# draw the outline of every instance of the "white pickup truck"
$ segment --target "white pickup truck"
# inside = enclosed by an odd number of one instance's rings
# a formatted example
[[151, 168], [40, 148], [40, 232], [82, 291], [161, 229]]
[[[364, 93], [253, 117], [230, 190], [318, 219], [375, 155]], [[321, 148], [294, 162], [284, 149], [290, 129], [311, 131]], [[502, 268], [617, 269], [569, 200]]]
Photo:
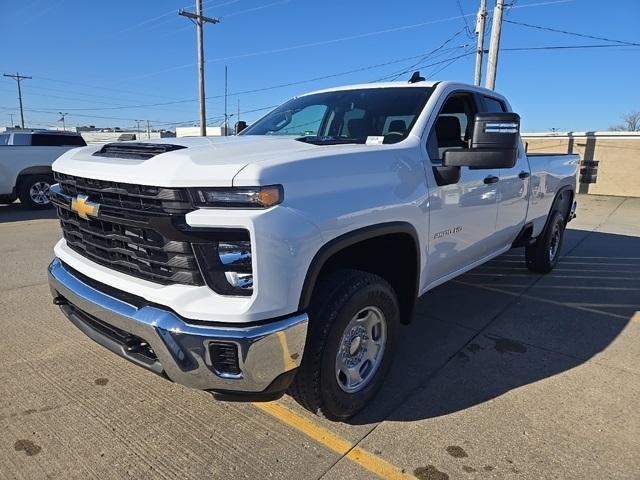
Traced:
[[519, 119], [503, 96], [489, 90], [459, 83], [415, 81], [358, 85], [313, 92], [286, 102], [235, 137], [196, 137], [153, 142], [108, 144], [77, 149], [58, 158], [53, 167], [58, 185], [52, 186], [52, 199], [58, 210], [64, 236], [56, 246], [48, 277], [55, 302], [69, 319], [88, 336], [124, 358], [183, 385], [206, 390], [223, 399], [269, 400], [288, 392], [307, 408], [335, 420], [348, 418], [364, 406], [381, 385], [390, 365], [401, 325], [411, 322], [419, 295], [515, 247], [526, 246], [526, 265], [535, 272], [549, 272], [558, 261], [565, 225], [574, 216], [577, 155], [527, 156], [519, 134]]
[[22, 204], [31, 209], [40, 209], [50, 207], [49, 191], [53, 178], [51, 166], [58, 157], [68, 150], [80, 146], [86, 146], [86, 143], [80, 135], [74, 132], [62, 131], [32, 130], [13, 130], [0, 133], [0, 203], [11, 203], [19, 198]]

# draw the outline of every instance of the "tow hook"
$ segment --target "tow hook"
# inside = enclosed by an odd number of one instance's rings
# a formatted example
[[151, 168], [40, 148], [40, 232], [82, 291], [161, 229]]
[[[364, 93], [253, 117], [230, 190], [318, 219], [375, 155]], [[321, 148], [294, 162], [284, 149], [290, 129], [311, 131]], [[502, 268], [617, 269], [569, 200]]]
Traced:
[[67, 305], [68, 303], [68, 302], [64, 297], [60, 296], [57, 296], [53, 298], [53, 304], [58, 306]]

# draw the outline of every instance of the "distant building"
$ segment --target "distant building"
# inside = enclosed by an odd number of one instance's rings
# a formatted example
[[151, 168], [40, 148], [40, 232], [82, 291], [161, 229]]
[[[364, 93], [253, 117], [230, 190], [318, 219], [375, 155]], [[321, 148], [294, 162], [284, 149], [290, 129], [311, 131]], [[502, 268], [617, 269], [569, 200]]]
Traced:
[[[200, 136], [200, 127], [176, 127], [176, 137], [181, 137]], [[207, 136], [224, 136], [224, 127], [217, 126], [219, 127], [207, 127]], [[227, 135], [233, 135], [234, 133], [233, 129], [229, 127], [227, 130]]]

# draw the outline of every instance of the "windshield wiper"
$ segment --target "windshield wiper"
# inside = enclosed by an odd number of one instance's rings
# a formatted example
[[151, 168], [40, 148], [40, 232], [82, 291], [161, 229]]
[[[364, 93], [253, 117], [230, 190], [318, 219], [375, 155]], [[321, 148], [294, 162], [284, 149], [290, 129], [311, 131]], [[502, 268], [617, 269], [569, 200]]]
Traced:
[[359, 139], [346, 137], [320, 136], [310, 135], [297, 138], [295, 140], [316, 145], [330, 145], [349, 144], [353, 144], [364, 143], [363, 139]]

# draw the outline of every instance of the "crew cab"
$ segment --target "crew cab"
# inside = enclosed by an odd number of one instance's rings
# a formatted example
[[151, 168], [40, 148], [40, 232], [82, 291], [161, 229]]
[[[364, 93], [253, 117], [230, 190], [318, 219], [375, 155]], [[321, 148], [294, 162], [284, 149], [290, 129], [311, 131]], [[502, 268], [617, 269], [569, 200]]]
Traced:
[[76, 132], [48, 130], [11, 130], [0, 133], [0, 203], [13, 203], [18, 197], [22, 204], [32, 209], [50, 208], [49, 190], [53, 180], [51, 166], [58, 157], [68, 150], [80, 146], [86, 146], [84, 139]]
[[302, 95], [283, 104], [234, 137], [201, 137], [90, 146], [65, 153], [52, 167], [58, 183], [51, 188], [64, 236], [55, 247], [55, 257], [48, 270], [53, 299], [68, 319], [92, 339], [130, 361], [183, 385], [212, 392], [216, 398], [255, 401], [277, 398], [287, 391], [308, 409], [335, 420], [346, 419], [365, 406], [385, 380], [402, 326], [413, 321], [417, 299], [433, 288], [515, 247], [526, 247], [525, 265], [534, 272], [548, 273], [558, 262], [565, 226], [574, 217], [577, 155], [527, 155], [519, 133], [520, 120], [504, 97], [493, 91], [456, 82], [430, 82], [415, 78], [411, 81], [345, 86]]

